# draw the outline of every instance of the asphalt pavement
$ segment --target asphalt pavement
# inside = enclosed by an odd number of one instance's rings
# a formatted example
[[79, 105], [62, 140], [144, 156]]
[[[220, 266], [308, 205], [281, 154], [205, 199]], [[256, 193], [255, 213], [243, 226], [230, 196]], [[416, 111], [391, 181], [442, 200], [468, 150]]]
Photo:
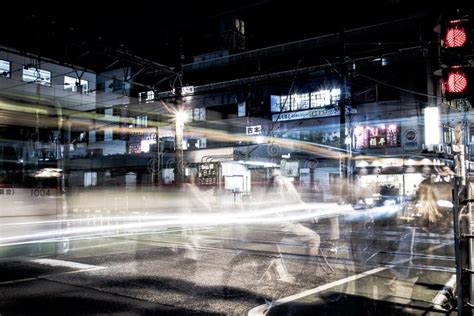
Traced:
[[[308, 255], [308, 244], [306, 240], [283, 235], [279, 226], [261, 225], [230, 227], [202, 227], [198, 229], [176, 229], [147, 234], [70, 241], [67, 252], [46, 255], [24, 256], [0, 260], [0, 315], [9, 315], [235, 315], [258, 314], [263, 310], [269, 315], [303, 315], [307, 314], [338, 315], [410, 315], [428, 312], [439, 313], [433, 309], [432, 300], [453, 274], [453, 260], [450, 243], [445, 237], [419, 233], [416, 237], [418, 247], [411, 255], [392, 245], [404, 229], [384, 228], [375, 233], [366, 231], [349, 231], [350, 226], [341, 226], [341, 239], [336, 242], [324, 242], [330, 231], [320, 224], [318, 231], [322, 239], [321, 252], [316, 256]], [[445, 244], [437, 243], [444, 238]], [[356, 255], [367, 252], [364, 256]]]

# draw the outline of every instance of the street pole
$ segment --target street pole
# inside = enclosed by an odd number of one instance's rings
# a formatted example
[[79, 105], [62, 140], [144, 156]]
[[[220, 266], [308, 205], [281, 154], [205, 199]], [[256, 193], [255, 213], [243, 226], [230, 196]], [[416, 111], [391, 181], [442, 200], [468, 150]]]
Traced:
[[462, 113], [462, 122], [458, 123], [454, 129], [453, 142], [455, 181], [453, 191], [453, 196], [454, 206], [453, 210], [455, 253], [457, 286], [456, 287], [458, 316], [472, 315], [472, 311], [471, 296], [472, 290], [471, 241], [472, 236], [470, 206], [473, 198], [471, 192], [467, 187], [467, 181], [465, 163], [466, 129], [467, 125], [466, 106], [463, 104]]
[[155, 129], [156, 141], [156, 154], [155, 158], [154, 169], [152, 169], [154, 177], [155, 177], [154, 182], [155, 186], [159, 188], [160, 182], [160, 169], [161, 165], [160, 148], [159, 134], [158, 117], [157, 118], [156, 123], [157, 125]]
[[175, 104], [175, 140], [176, 148], [175, 177], [175, 182], [178, 187], [181, 187], [184, 182], [184, 176], [183, 153], [183, 141], [184, 125], [186, 117], [182, 107], [183, 100], [182, 89], [183, 85], [182, 81], [183, 73], [183, 68], [184, 56], [182, 53], [183, 39], [181, 35], [179, 38], [179, 46], [178, 75], [177, 79], [178, 86], [175, 86], [175, 97], [176, 95]]
[[343, 81], [343, 86], [341, 96], [339, 103], [339, 121], [340, 143], [340, 147], [342, 150], [340, 154], [340, 185], [341, 183], [340, 191], [342, 201], [347, 201], [348, 195], [348, 156], [346, 140], [346, 115], [347, 91], [346, 87], [347, 81], [347, 75], [345, 59], [346, 59], [345, 34], [345, 29], [343, 28], [341, 32], [342, 50], [341, 73]]
[[180, 101], [177, 104], [177, 111], [175, 121], [175, 132], [176, 152], [175, 175], [175, 183], [179, 188], [184, 182], [184, 176], [183, 153], [183, 144], [184, 124], [185, 118], [183, 117], [185, 113], [181, 111]]

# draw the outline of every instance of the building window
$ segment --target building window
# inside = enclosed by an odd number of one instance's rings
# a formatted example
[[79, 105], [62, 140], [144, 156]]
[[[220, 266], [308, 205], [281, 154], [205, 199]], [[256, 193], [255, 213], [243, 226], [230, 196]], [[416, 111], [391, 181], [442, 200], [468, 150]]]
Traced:
[[[192, 119], [194, 121], [202, 121], [206, 120], [206, 109], [204, 108], [194, 108], [193, 113], [191, 113]], [[189, 119], [189, 116], [188, 117]]]
[[331, 91], [330, 89], [331, 101], [331, 105], [337, 105], [339, 102], [341, 97], [341, 93], [340, 89], [332, 89]]
[[51, 73], [52, 72], [28, 66], [24, 66], [23, 71], [22, 80], [26, 82], [34, 82], [38, 84], [44, 85], [51, 86]]
[[73, 92], [86, 93], [88, 93], [89, 88], [88, 87], [88, 81], [86, 80], [80, 80], [76, 78], [67, 76], [65, 76], [64, 79], [64, 90], [69, 90]]
[[98, 186], [97, 185], [97, 172], [84, 172], [84, 187]]
[[385, 57], [381, 57], [383, 58], [379, 58], [373, 59], [373, 63], [376, 65], [385, 66], [389, 64], [389, 59]]
[[140, 92], [139, 95], [139, 103], [149, 103], [154, 102], [155, 98], [155, 94], [154, 91], [147, 91], [145, 92]]
[[443, 125], [443, 143], [447, 144], [451, 144], [452, 143], [452, 139], [453, 127], [447, 126], [448, 125]]
[[10, 78], [11, 67], [11, 63], [9, 61], [1, 60], [0, 61], [0, 76], [3, 77]]
[[147, 116], [145, 115], [143, 116], [137, 116], [135, 122], [136, 120], [136, 127], [147, 127]]
[[271, 98], [271, 110], [273, 113], [284, 112], [290, 111], [291, 107], [290, 106], [290, 101], [288, 96], [278, 96], [272, 95]]
[[245, 101], [243, 102], [238, 103], [238, 117], [242, 117], [246, 116], [246, 103]]

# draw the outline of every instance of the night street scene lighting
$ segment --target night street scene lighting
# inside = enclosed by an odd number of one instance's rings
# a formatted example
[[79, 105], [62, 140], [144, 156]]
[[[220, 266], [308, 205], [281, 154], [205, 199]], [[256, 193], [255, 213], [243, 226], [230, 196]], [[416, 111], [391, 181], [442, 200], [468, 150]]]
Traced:
[[473, 115], [474, 95], [474, 7], [466, 2], [445, 2], [396, 0], [329, 2], [258, 0], [119, 2], [98, 5], [4, 2], [0, 36], [0, 316], [15, 315], [396, 315], [474, 315], [473, 271], [474, 135]]

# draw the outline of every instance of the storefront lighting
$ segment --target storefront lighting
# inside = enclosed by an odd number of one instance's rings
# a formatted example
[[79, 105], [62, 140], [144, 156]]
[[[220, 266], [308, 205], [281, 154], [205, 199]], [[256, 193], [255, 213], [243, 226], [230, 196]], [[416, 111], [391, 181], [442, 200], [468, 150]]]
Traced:
[[381, 167], [382, 165], [382, 164], [379, 160], [375, 160], [374, 162], [373, 160], [372, 166], [375, 167]]
[[438, 145], [440, 142], [440, 134], [439, 132], [440, 120], [438, 107], [428, 107], [424, 109], [425, 135], [425, 146], [430, 145]]
[[365, 168], [366, 167], [369, 165], [367, 161], [363, 160], [357, 163], [357, 167]]
[[403, 163], [407, 166], [411, 166], [415, 165], [415, 161], [412, 159], [408, 159]]
[[426, 158], [425, 157], [422, 161], [422, 165], [431, 165], [432, 163], [430, 159]]
[[38, 178], [56, 178], [61, 176], [62, 169], [49, 168], [45, 168], [36, 172], [33, 176], [33, 177]]

